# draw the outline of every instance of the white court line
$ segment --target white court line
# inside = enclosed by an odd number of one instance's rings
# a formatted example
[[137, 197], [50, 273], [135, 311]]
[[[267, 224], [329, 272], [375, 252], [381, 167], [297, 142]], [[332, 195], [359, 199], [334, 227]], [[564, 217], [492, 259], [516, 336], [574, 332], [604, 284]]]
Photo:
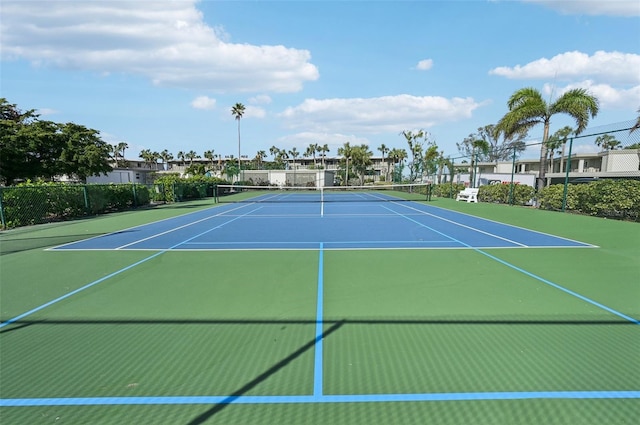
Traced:
[[[504, 237], [499, 236], [479, 229], [456, 222], [452, 220], [441, 217], [434, 214], [429, 213], [410, 206], [402, 205], [404, 207], [422, 213], [423, 215], [427, 215], [450, 223], [480, 233], [517, 245], [523, 247], [528, 247], [528, 245], [517, 242]], [[393, 204], [401, 205], [401, 203], [395, 203]], [[392, 212], [394, 210], [388, 209]]]
[[[202, 219], [196, 221], [190, 222], [186, 224], [163, 232], [144, 238], [135, 241], [113, 249], [119, 250], [127, 247], [133, 245], [155, 238], [192, 225], [214, 218], [221, 216], [227, 213], [254, 204], [248, 204], [211, 216], [206, 217]], [[256, 210], [250, 212], [243, 215], [235, 216], [239, 218]]]

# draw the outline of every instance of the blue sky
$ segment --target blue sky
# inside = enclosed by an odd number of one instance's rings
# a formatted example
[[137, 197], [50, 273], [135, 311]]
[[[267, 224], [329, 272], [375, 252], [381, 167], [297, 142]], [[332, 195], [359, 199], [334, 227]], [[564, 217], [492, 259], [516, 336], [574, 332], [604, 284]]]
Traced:
[[[551, 100], [570, 88], [583, 87], [599, 98], [601, 110], [590, 127], [635, 119], [640, 105], [640, 3], [636, 0], [495, 1], [480, 0], [458, 1], [147, 1], [2, 0], [0, 94], [22, 109], [37, 109], [44, 119], [82, 124], [100, 131], [102, 138], [109, 143], [128, 142], [127, 158], [134, 159], [142, 149], [198, 152], [213, 150], [215, 154], [238, 156], [237, 124], [229, 109], [238, 101], [247, 107], [241, 122], [241, 152], [250, 157], [274, 147], [304, 151], [310, 143], [329, 144], [331, 157], [343, 143], [366, 144], [379, 156], [378, 146], [407, 148], [401, 131], [424, 129], [446, 155], [457, 156], [456, 144], [485, 124], [495, 124], [507, 111], [508, 96], [521, 87], [535, 87]], [[552, 132], [572, 122], [559, 116], [552, 121]], [[542, 134], [542, 127], [530, 131], [531, 142]]]

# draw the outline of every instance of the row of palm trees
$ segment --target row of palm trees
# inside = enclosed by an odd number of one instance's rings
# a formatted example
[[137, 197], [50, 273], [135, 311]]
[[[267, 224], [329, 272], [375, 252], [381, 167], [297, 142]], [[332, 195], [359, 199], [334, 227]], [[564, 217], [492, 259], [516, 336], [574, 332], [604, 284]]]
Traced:
[[[531, 128], [543, 124], [543, 136], [540, 153], [540, 168], [537, 185], [539, 190], [544, 186], [548, 160], [553, 158], [554, 151], [562, 149], [571, 134], [578, 135], [586, 129], [590, 119], [595, 117], [599, 110], [599, 103], [597, 98], [584, 89], [573, 89], [566, 92], [553, 101], [547, 102], [540, 91], [534, 88], [528, 87], [517, 90], [509, 99], [507, 103], [508, 111], [493, 128], [495, 138], [502, 136], [508, 141], [519, 135], [526, 134]], [[349, 179], [351, 169], [362, 178], [371, 162], [372, 153], [366, 145], [352, 146], [347, 141], [337, 152], [342, 158], [341, 167], [344, 171], [345, 182]], [[303, 153], [294, 148], [287, 150], [273, 146], [268, 150], [273, 156], [275, 162], [285, 164], [289, 159], [294, 163], [299, 156], [312, 157], [317, 168], [317, 154], [321, 159], [324, 168], [326, 155], [329, 151], [328, 144], [320, 145], [312, 142]], [[383, 144], [377, 148], [381, 153], [388, 177], [390, 164], [402, 164], [407, 158], [407, 151], [403, 149], [390, 149]], [[430, 155], [434, 161], [442, 166], [446, 161], [441, 151], [438, 155], [436, 144], [431, 145], [427, 151], [416, 152], [412, 143], [416, 135], [409, 132], [403, 132], [413, 155]], [[565, 127], [550, 135], [551, 118], [558, 114], [566, 114], [575, 120], [575, 128]], [[241, 149], [241, 140], [240, 123], [246, 109], [242, 103], [236, 103], [230, 110], [237, 122], [238, 128], [238, 169], [240, 169]], [[161, 153], [153, 152], [147, 149], [140, 153], [141, 158], [151, 164], [161, 159], [163, 163], [172, 159], [172, 155], [165, 150]], [[115, 161], [124, 160], [124, 152], [128, 147], [126, 143], [119, 143], [113, 147]], [[596, 142], [606, 149], [613, 149], [617, 147], [615, 139], [602, 137]], [[193, 160], [200, 158], [194, 151], [178, 153], [178, 158], [184, 162], [187, 158], [192, 165]], [[266, 152], [260, 150], [252, 162], [261, 168], [267, 156]], [[215, 158], [221, 159], [220, 155], [215, 155], [213, 150], [205, 151], [205, 158], [209, 159], [213, 168]], [[479, 140], [477, 145], [473, 149], [487, 149]], [[640, 127], [640, 118], [633, 129]]]

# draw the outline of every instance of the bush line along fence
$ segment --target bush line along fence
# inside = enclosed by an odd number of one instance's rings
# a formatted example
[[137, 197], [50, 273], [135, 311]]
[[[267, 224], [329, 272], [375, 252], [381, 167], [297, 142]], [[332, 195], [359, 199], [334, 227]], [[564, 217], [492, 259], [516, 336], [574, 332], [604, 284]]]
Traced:
[[214, 187], [213, 183], [197, 182], [174, 183], [145, 185], [139, 184], [75, 184], [53, 183], [23, 184], [11, 187], [0, 187], [0, 218], [2, 229], [6, 229], [37, 224], [47, 223], [148, 206], [153, 203], [175, 202], [214, 196]]

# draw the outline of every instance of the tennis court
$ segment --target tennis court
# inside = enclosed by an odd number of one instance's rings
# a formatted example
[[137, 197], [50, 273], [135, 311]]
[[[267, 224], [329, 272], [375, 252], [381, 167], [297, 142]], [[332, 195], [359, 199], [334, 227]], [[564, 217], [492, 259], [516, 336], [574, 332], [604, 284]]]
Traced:
[[479, 424], [633, 424], [640, 415], [640, 369], [636, 366], [640, 349], [640, 232], [638, 224], [490, 204], [470, 204], [441, 199], [428, 202], [412, 196], [362, 192], [341, 194], [282, 192], [230, 194], [219, 202], [198, 201], [1, 233], [0, 416], [1, 423], [272, 424], [470, 423]]

